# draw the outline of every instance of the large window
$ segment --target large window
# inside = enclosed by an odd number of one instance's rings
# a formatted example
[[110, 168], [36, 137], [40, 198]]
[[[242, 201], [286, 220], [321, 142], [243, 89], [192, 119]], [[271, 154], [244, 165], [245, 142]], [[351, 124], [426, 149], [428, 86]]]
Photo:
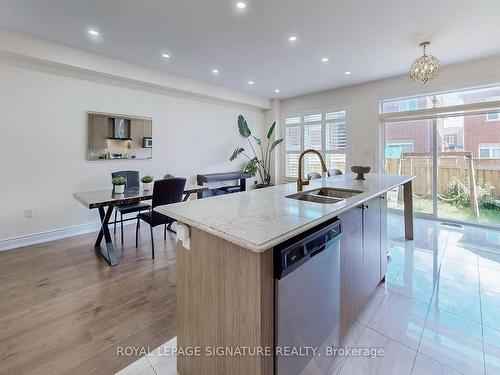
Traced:
[[[450, 92], [438, 93], [412, 98], [388, 100], [380, 103], [380, 118], [383, 125], [383, 167], [386, 173], [417, 176], [413, 182], [413, 201], [415, 211], [441, 219], [483, 223], [500, 226], [500, 86]], [[401, 209], [403, 204], [402, 190], [398, 189], [388, 194], [389, 207]]]
[[[347, 134], [346, 125], [346, 111], [314, 111], [296, 115], [285, 116], [284, 124], [285, 152], [285, 178], [296, 178], [298, 173], [298, 157], [301, 152], [306, 149], [314, 149], [319, 151], [324, 157], [328, 169], [339, 169], [345, 172], [346, 162]], [[321, 166], [318, 156], [311, 154], [304, 156], [304, 164], [303, 169], [305, 174], [312, 172], [321, 172]]]
[[493, 159], [500, 159], [500, 143], [496, 143], [498, 144], [479, 144], [479, 156], [480, 158]]

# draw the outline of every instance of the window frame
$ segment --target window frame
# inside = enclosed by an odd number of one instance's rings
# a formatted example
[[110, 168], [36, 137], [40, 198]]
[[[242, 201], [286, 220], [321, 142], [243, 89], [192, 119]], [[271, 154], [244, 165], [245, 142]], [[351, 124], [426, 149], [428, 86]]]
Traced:
[[[494, 151], [496, 150], [500, 151], [500, 143], [495, 143], [491, 144], [485, 143], [479, 143], [478, 146], [478, 158], [483, 159], [500, 159], [500, 155], [498, 158], [493, 157], [494, 155]], [[481, 154], [481, 150], [488, 150], [488, 157], [482, 157]]]
[[[398, 112], [412, 111], [417, 110], [418, 104], [418, 103], [417, 99], [413, 99], [413, 98], [411, 99], [398, 101]], [[400, 104], [405, 103], [405, 109], [404, 107], [402, 111], [401, 109], [402, 105]], [[413, 103], [415, 108], [410, 108], [412, 103]]]
[[388, 147], [394, 147], [398, 146], [402, 148], [401, 146], [408, 145], [412, 146], [411, 147], [411, 151], [409, 152], [413, 152], [414, 146], [414, 142], [410, 141], [391, 141], [388, 143]]
[[[287, 155], [299, 155], [305, 148], [305, 126], [321, 124], [321, 149], [317, 149], [327, 163], [327, 155], [345, 155], [345, 167], [347, 172], [349, 160], [350, 140], [349, 123], [350, 109], [348, 105], [339, 105], [337, 106], [317, 107], [299, 111], [288, 112], [282, 114], [282, 138], [284, 138], [286, 144], [286, 129], [292, 127], [296, 126], [300, 127], [300, 151], [287, 151], [285, 146], [282, 149], [282, 155], [281, 172], [283, 181], [294, 181], [297, 177], [291, 176], [287, 176], [286, 172], [286, 161]], [[345, 149], [341, 150], [326, 150], [326, 124], [334, 123], [337, 122], [345, 122]], [[334, 119], [326, 120], [326, 113], [345, 112], [345, 116], [339, 120]], [[321, 121], [315, 121], [305, 122], [305, 117], [311, 115], [318, 114], [321, 113]], [[286, 125], [286, 119], [300, 116], [300, 123]]]
[[[496, 112], [494, 113], [487, 113], [485, 116], [485, 121], [488, 122], [496, 122], [500, 121], [500, 113]], [[489, 102], [500, 100], [500, 96], [493, 96], [487, 98], [486, 101]], [[494, 118], [490, 118], [491, 115], [497, 116]]]
[[[448, 146], [451, 145], [456, 145], [456, 136], [454, 135], [445, 135], [443, 136], [443, 140]], [[451, 137], [452, 141], [450, 144], [449, 140]]]

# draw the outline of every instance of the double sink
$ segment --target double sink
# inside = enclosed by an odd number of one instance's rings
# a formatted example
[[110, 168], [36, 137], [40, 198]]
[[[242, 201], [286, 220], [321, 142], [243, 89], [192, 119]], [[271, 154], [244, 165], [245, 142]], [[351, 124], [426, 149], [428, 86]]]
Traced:
[[334, 204], [355, 196], [359, 194], [363, 193], [363, 191], [357, 190], [345, 189], [329, 187], [324, 187], [304, 192], [300, 192], [286, 196], [288, 198], [311, 202], [319, 203], [324, 204]]

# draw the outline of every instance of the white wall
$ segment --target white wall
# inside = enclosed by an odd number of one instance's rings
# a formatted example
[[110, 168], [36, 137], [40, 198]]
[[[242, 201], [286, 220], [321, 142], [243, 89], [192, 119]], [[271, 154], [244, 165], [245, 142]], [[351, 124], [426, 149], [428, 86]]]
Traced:
[[[105, 188], [110, 188], [110, 173], [115, 170], [132, 169], [159, 177], [168, 172], [187, 177], [192, 181], [197, 173], [205, 173], [238, 170], [243, 164], [227, 160], [233, 149], [243, 143], [236, 126], [238, 114], [243, 114], [256, 134], [263, 136], [264, 116], [262, 108], [197, 96], [191, 97], [186, 93], [176, 95], [162, 90], [124, 82], [107, 77], [72, 70], [0, 54], [0, 104], [2, 116], [0, 127], [0, 163], [2, 208], [0, 212], [0, 249], [4, 239], [97, 222], [97, 211], [87, 209], [71, 197], [73, 192]], [[87, 140], [87, 111], [108, 112], [153, 117], [153, 160], [143, 161], [124, 161], [118, 160], [89, 162], [85, 160]], [[34, 218], [24, 218], [24, 208], [34, 208]]]
[[[318, 107], [341, 106], [348, 108], [349, 132], [348, 164], [353, 165], [367, 165], [377, 168], [379, 160], [379, 123], [378, 119], [379, 101], [384, 99], [408, 96], [421, 93], [460, 88], [477, 86], [494, 83], [500, 83], [500, 57], [496, 57], [468, 62], [444, 67], [440, 76], [435, 80], [425, 85], [414, 83], [407, 75], [317, 93], [283, 100], [280, 104], [282, 114], [305, 110]], [[284, 179], [284, 169], [282, 165], [281, 172], [281, 179]]]
[[25, 34], [5, 29], [0, 29], [0, 54], [8, 55], [24, 60], [42, 62], [46, 65], [60, 67], [81, 72], [90, 72], [99, 76], [116, 78], [122, 81], [164, 90], [177, 94], [186, 93], [193, 97], [223, 100], [234, 103], [253, 106], [267, 109], [271, 105], [268, 99], [233, 90], [198, 80], [179, 76], [162, 71], [156, 70], [70, 47]]

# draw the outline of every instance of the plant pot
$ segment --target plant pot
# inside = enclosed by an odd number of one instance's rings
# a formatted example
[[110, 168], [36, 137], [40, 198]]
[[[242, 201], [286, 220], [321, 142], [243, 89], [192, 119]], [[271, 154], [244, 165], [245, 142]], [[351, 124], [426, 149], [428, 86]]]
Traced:
[[271, 183], [269, 184], [258, 184], [254, 185], [254, 189], [258, 189], [270, 187], [275, 185]]
[[114, 190], [115, 194], [123, 194], [125, 190], [125, 185], [114, 185]]
[[144, 191], [148, 191], [152, 190], [152, 187], [153, 183], [151, 182], [147, 183], [143, 183], [143, 189]]

